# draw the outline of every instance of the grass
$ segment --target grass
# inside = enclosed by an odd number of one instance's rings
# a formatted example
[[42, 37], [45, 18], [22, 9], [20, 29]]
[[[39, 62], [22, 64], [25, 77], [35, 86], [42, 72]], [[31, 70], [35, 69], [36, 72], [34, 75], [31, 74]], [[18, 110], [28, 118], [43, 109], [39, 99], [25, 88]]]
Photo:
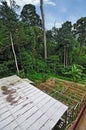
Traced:
[[[34, 71], [30, 72], [29, 71], [27, 75], [26, 76], [27, 78], [31, 80], [37, 84], [38, 84], [45, 81], [50, 78], [53, 77], [51, 78], [56, 78], [64, 80], [72, 81], [74, 80], [70, 77], [63, 76], [57, 75], [53, 73], [38, 73]], [[86, 75], [85, 77], [80, 79], [81, 80], [77, 80], [77, 83], [86, 84]]]

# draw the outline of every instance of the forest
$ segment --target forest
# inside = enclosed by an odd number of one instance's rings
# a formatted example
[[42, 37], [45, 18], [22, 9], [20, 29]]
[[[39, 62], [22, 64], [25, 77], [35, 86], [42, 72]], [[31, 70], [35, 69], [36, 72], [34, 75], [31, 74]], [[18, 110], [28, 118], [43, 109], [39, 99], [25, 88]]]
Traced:
[[42, 20], [38, 14], [37, 13], [36, 8], [34, 5], [30, 4], [24, 5], [19, 15], [17, 12], [19, 11], [17, 11], [19, 7], [14, 3], [11, 4], [11, 6], [8, 6], [7, 2], [3, 1], [0, 5], [0, 78], [12, 75], [17, 74], [21, 77], [26, 77], [33, 81], [37, 83], [40, 82], [44, 81], [50, 77], [58, 77], [60, 78], [84, 83], [86, 80], [86, 17], [82, 17], [76, 21], [73, 25], [71, 21], [67, 21], [59, 28], [58, 28], [54, 26], [51, 30], [47, 30], [46, 33], [47, 54], [47, 58], [45, 58], [44, 53], [44, 44], [43, 35]]

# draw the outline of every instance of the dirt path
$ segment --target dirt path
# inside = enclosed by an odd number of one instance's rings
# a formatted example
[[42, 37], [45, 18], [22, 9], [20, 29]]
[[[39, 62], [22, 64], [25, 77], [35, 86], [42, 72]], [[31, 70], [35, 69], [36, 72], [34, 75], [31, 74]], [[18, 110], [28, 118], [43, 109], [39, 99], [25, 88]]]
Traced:
[[75, 130], [86, 130], [86, 108], [82, 116], [82, 118], [81, 118], [77, 127]]

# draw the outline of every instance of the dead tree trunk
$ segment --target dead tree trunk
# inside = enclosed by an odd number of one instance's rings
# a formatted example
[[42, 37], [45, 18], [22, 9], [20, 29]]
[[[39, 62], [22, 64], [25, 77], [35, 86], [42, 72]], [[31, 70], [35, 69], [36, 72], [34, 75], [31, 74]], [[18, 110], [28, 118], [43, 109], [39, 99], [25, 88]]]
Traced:
[[10, 32], [10, 38], [12, 49], [15, 61], [16, 68], [18, 75], [19, 73], [19, 69], [17, 59], [15, 51], [14, 46], [12, 35]]
[[43, 36], [44, 44], [44, 53], [45, 61], [47, 58], [47, 52], [46, 39], [46, 34], [45, 21], [44, 17], [43, 4], [43, 0], [40, 0], [40, 7], [42, 19], [43, 32]]
[[[19, 75], [19, 70], [18, 63], [15, 50], [14, 47], [13, 39], [12, 34], [10, 31], [10, 39], [12, 48], [12, 52], [13, 52], [15, 63], [17, 72]], [[10, 4], [10, 8], [12, 9], [12, 6], [15, 6], [15, 1], [11, 0], [9, 0]]]

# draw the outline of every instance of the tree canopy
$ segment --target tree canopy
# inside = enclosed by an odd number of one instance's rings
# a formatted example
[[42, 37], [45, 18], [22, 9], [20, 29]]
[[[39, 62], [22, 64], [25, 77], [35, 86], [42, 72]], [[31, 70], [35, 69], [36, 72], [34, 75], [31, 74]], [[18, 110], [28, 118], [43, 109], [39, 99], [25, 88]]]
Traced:
[[30, 26], [37, 26], [41, 27], [41, 21], [40, 16], [36, 13], [36, 9], [34, 5], [30, 4], [28, 4], [24, 6], [21, 12], [21, 18], [23, 22], [27, 22]]
[[[82, 66], [83, 68], [84, 66], [84, 72], [80, 75], [83, 79], [86, 75], [85, 76], [86, 68], [86, 17], [79, 18], [73, 26], [71, 22], [72, 21], [68, 21], [64, 22], [60, 28], [53, 27], [51, 30], [47, 30], [46, 33], [47, 49], [48, 57], [46, 61], [43, 59], [45, 59], [44, 54], [43, 31], [42, 24], [40, 17], [37, 13], [36, 11], [36, 7], [34, 5], [28, 4], [24, 6], [19, 17], [16, 11], [16, 9], [14, 9], [9, 6], [8, 6], [6, 2], [2, 2], [0, 6], [0, 77], [8, 76], [9, 75], [16, 74], [16, 66], [16, 61], [17, 59], [17, 63], [20, 74], [22, 76], [28, 77], [29, 79], [34, 80], [42, 79], [50, 75], [60, 76], [64, 76], [67, 71], [72, 72], [75, 66], [72, 66], [75, 64], [77, 67], [77, 64]], [[71, 78], [72, 73], [69, 77]], [[77, 72], [76, 76], [79, 73]]]

